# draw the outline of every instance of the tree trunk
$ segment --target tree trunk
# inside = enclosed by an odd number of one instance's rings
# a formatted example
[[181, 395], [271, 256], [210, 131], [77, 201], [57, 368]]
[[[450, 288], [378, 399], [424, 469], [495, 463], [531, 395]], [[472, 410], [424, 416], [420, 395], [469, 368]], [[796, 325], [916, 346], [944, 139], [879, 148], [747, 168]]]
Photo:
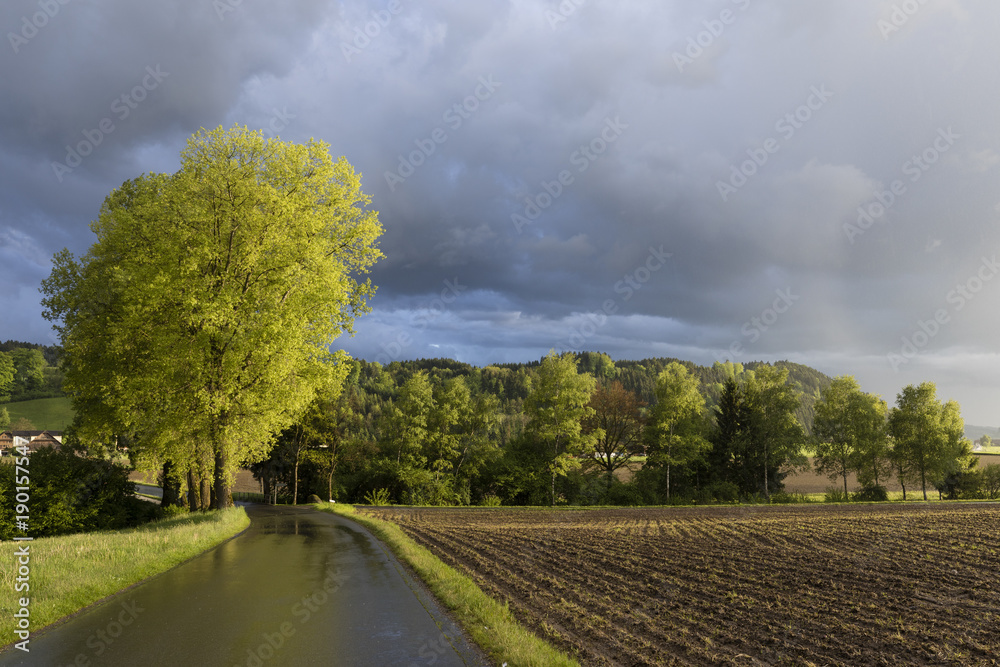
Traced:
[[293, 474], [293, 505], [298, 505], [297, 497], [298, 479], [299, 457], [299, 450], [297, 447], [296, 451], [294, 467]]
[[201, 495], [201, 510], [206, 511], [210, 510], [212, 506], [212, 490], [210, 481], [207, 476], [202, 476], [200, 480], [201, 490], [200, 497]]
[[162, 469], [162, 491], [161, 506], [165, 507], [170, 506], [178, 506], [182, 505], [181, 496], [181, 481], [179, 476], [172, 461], [168, 460], [164, 462]]
[[768, 448], [765, 443], [764, 452], [763, 466], [764, 478], [764, 490], [766, 499], [770, 501], [769, 485], [768, 474], [769, 473], [768, 469], [769, 459], [768, 452]]
[[333, 500], [332, 495], [332, 479], [334, 475], [334, 471], [331, 467], [331, 471], [328, 476], [328, 500], [331, 501]]
[[262, 475], [261, 479], [262, 491], [263, 498], [265, 503], [269, 503], [271, 494], [271, 480], [269, 475], [265, 469]]
[[188, 504], [190, 512], [195, 512], [201, 509], [200, 490], [199, 488], [200, 482], [196, 482], [194, 471], [194, 466], [192, 465], [188, 470], [187, 474], [188, 496]]
[[228, 473], [228, 458], [223, 450], [221, 445], [217, 445], [215, 457], [213, 509], [225, 509], [233, 506], [231, 493], [232, 489]]
[[554, 465], [556, 456], [558, 458], [558, 436], [554, 442], [554, 449], [553, 466], [551, 472], [551, 506], [555, 507], [555, 489], [556, 473]]
[[849, 501], [850, 497], [848, 493], [847, 472], [845, 467], [843, 472], [844, 492], [845, 500]]

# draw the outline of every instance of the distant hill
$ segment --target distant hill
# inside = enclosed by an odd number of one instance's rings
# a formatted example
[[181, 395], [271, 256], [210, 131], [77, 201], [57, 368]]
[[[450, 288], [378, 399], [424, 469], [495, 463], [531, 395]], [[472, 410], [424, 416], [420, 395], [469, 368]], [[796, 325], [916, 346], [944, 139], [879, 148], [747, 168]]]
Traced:
[[1000, 439], [1000, 428], [994, 427], [988, 427], [966, 424], [965, 425], [965, 437], [973, 441], [977, 440], [984, 435], [988, 435], [991, 439], [996, 440]]
[[[523, 399], [527, 393], [527, 385], [522, 378], [538, 367], [540, 361], [499, 364], [480, 369], [466, 363], [448, 359], [419, 359], [393, 362], [385, 367], [400, 386], [410, 374], [419, 370], [428, 371], [432, 378], [446, 379], [457, 376], [473, 376], [478, 378], [474, 385], [497, 395], [503, 401]], [[727, 377], [725, 369], [711, 366], [700, 366], [689, 361], [671, 358], [649, 358], [640, 360], [615, 360], [613, 376], [628, 390], [634, 392], [647, 404], [654, 404], [656, 378], [670, 362], [679, 362], [686, 366], [693, 375], [698, 378], [709, 407], [716, 406], [722, 384]], [[779, 361], [772, 365], [789, 369], [789, 380], [802, 394], [802, 406], [796, 413], [807, 433], [811, 432], [815, 403], [821, 391], [832, 382], [832, 378], [810, 367], [786, 361]], [[610, 358], [601, 352], [577, 352], [580, 372], [592, 372], [599, 377], [606, 377]], [[371, 375], [371, 362], [360, 362], [363, 377]], [[750, 362], [742, 365], [748, 371], [765, 364], [761, 362]]]

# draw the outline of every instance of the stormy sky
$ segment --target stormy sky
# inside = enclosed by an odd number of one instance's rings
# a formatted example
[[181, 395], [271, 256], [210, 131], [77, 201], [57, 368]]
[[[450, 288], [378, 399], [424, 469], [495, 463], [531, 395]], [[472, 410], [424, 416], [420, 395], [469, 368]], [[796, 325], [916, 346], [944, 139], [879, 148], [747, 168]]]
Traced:
[[667, 355], [699, 362], [790, 359], [832, 375], [850, 374], [891, 403], [904, 384], [936, 381], [940, 397], [960, 400], [968, 423], [998, 425], [1000, 357], [997, 352], [1000, 232], [1000, 103], [997, 83], [999, 4], [985, 0], [717, 0], [704, 2], [605, 0], [362, 1], [168, 0], [9, 0], [0, 11], [0, 313], [0, 338], [57, 343], [41, 312], [38, 284], [50, 272], [52, 254], [65, 247], [81, 255], [95, 239], [88, 228], [110, 190], [141, 173], [174, 171], [185, 139], [200, 128], [245, 124], [288, 140], [322, 139], [357, 168], [386, 229], [380, 244], [386, 255], [371, 275], [379, 291], [344, 349], [370, 361], [446, 356], [477, 364], [538, 359], [550, 349], [602, 350], [621, 360]]

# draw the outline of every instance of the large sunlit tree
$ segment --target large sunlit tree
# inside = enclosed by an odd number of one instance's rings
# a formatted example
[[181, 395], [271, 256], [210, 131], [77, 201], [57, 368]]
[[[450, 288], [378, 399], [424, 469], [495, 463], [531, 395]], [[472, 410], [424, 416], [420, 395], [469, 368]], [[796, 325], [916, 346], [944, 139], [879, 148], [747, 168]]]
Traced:
[[367, 302], [375, 289], [364, 275], [382, 255], [376, 245], [382, 229], [356, 174], [346, 159], [333, 160], [325, 142], [291, 143], [240, 127], [195, 133], [181, 154], [181, 169], [173, 174], [144, 174], [110, 193], [92, 227], [98, 240], [79, 260], [65, 250], [56, 255], [51, 275], [43, 284], [45, 313], [61, 336], [67, 369], [65, 382], [81, 415], [78, 431], [82, 439], [100, 440], [123, 432], [156, 457], [184, 467], [208, 457], [214, 478], [214, 507], [229, 506], [235, 467], [261, 459], [273, 445], [275, 435], [293, 422], [321, 389], [338, 388], [349, 370], [347, 354], [330, 348], [341, 334], [352, 333], [353, 319], [368, 310]]

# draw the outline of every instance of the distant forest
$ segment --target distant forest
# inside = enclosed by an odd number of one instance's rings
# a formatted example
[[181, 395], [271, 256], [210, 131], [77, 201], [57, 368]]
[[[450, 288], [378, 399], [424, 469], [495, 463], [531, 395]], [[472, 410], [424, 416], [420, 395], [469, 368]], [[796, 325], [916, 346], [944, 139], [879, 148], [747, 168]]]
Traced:
[[[463, 377], [472, 389], [497, 396], [501, 402], [501, 412], [505, 414], [519, 414], [523, 412], [521, 404], [529, 392], [529, 378], [540, 364], [541, 360], [523, 363], [494, 364], [481, 367], [449, 359], [434, 358], [405, 361], [395, 361], [385, 366], [373, 362], [359, 361], [358, 386], [367, 397], [364, 413], [379, 412], [381, 407], [397, 397], [398, 388], [417, 372], [426, 371], [434, 384], [441, 384], [452, 378]], [[717, 405], [724, 381], [732, 372], [732, 364], [719, 364], [709, 367], [674, 358], [650, 358], [637, 361], [614, 361], [606, 354], [598, 352], [582, 352], [577, 355], [579, 372], [592, 374], [600, 380], [616, 380], [648, 406], [655, 404], [655, 389], [657, 377], [672, 361], [683, 365], [700, 381], [700, 390], [706, 399], [706, 407], [710, 410]], [[795, 414], [807, 434], [811, 434], [815, 403], [823, 389], [830, 385], [832, 378], [811, 367], [787, 361], [771, 363], [755, 361], [741, 364], [746, 371], [752, 371], [765, 364], [789, 371], [788, 384], [801, 393], [801, 405]]]
[[[299, 422], [281, 434], [268, 459], [251, 467], [267, 494], [302, 499], [307, 492], [348, 502], [403, 502], [413, 504], [476, 504], [493, 501], [509, 504], [546, 504], [553, 501], [621, 504], [673, 500], [673, 493], [689, 496], [718, 479], [717, 466], [705, 457], [726, 383], [769, 370], [788, 377], [779, 384], [786, 388], [787, 410], [801, 428], [801, 442], [809, 438], [820, 393], [833, 379], [808, 366], [787, 362], [717, 363], [710, 368], [671, 358], [616, 361], [600, 351], [569, 354], [572, 359], [565, 390], [570, 392], [574, 377], [592, 378], [579, 405], [598, 399], [604, 388], [604, 399], [628, 403], [597, 412], [622, 416], [629, 424], [599, 426], [581, 415], [569, 418], [566, 435], [555, 435], [554, 452], [545, 455], [538, 411], [569, 409], [558, 388], [542, 406], [537, 403], [548, 381], [541, 371], [546, 360], [477, 366], [449, 359], [396, 360], [384, 366], [376, 362], [355, 361], [340, 398], [320, 401]], [[682, 365], [702, 406], [668, 435], [641, 425], [656, 422], [664, 372], [676, 373]], [[604, 463], [559, 450], [580, 426], [586, 433], [596, 428], [615, 430], [618, 441], [631, 443], [603, 456]], [[646, 462], [643, 483], [626, 489], [609, 476], [633, 456], [645, 457], [646, 452], [662, 461], [657, 466]], [[771, 489], [780, 490], [786, 463], [802, 465], [805, 458], [793, 453], [765, 464]], [[665, 455], [660, 442], [676, 441], [678, 449]], [[742, 482], [752, 494], [758, 479]], [[726, 486], [728, 495], [739, 493], [735, 486]], [[628, 498], [611, 497], [620, 492], [634, 495]], [[575, 464], [589, 460], [581, 469]]]
[[63, 373], [59, 366], [60, 347], [10, 340], [0, 344], [0, 368], [13, 368], [13, 381], [7, 395], [0, 395], [0, 403], [21, 401], [64, 396], [63, 387]]

